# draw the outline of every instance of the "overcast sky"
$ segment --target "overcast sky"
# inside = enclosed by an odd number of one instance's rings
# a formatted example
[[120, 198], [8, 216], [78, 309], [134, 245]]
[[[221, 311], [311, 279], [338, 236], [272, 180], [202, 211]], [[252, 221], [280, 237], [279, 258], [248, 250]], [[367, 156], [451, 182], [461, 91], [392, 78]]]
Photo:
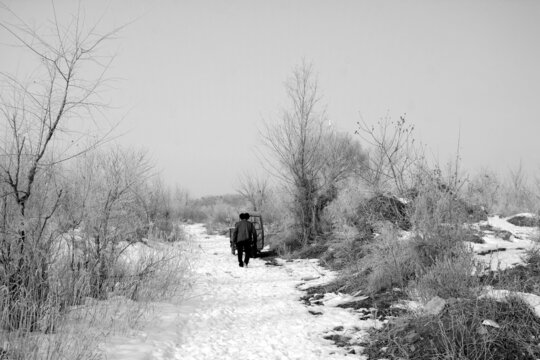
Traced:
[[[255, 155], [261, 121], [279, 121], [280, 110], [286, 105], [284, 83], [294, 67], [304, 59], [312, 64], [319, 77], [319, 85], [329, 118], [335, 128], [353, 133], [360, 119], [372, 124], [387, 114], [396, 119], [403, 114], [415, 125], [417, 139], [426, 145], [431, 156], [443, 163], [455, 155], [460, 132], [463, 164], [471, 174], [481, 167], [507, 172], [521, 161], [529, 169], [538, 170], [540, 158], [540, 1], [485, 1], [327, 0], [284, 1], [226, 0], [94, 0], [81, 2], [89, 24], [103, 14], [99, 28], [105, 31], [135, 19], [105, 51], [116, 56], [108, 76], [119, 79], [110, 94], [115, 109], [108, 112], [110, 119], [123, 118], [120, 143], [148, 148], [167, 182], [179, 184], [196, 196], [234, 192], [239, 174], [251, 168], [262, 172]], [[37, 25], [52, 17], [51, 2], [43, 0], [3, 0], [5, 4], [27, 21]], [[9, 46], [0, 45], [0, 70], [22, 73], [20, 55]], [[77, 0], [55, 0], [60, 17], [76, 10]], [[6, 32], [0, 31], [0, 44], [13, 43]], [[0, 21], [14, 20], [4, 11], [0, 10]]]

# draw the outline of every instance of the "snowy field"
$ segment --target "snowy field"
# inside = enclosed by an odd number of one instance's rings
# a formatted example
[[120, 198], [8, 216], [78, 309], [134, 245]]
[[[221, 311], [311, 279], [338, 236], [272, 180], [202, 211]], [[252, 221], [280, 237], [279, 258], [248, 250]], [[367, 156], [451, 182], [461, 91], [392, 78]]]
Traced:
[[352, 349], [358, 354], [362, 349], [337, 347], [333, 341], [323, 339], [329, 335], [350, 336], [359, 343], [366, 333], [363, 329], [382, 325], [376, 320], [359, 320], [359, 315], [352, 310], [335, 307], [341, 302], [355, 300], [337, 295], [324, 298], [325, 306], [317, 306], [317, 316], [310, 313], [310, 309], [298, 299], [304, 294], [300, 289], [330, 281], [334, 274], [318, 266], [315, 260], [299, 260], [291, 262], [277, 261], [281, 266], [265, 266], [265, 259], [252, 259], [248, 268], [240, 268], [235, 257], [230, 252], [228, 238], [221, 236], [209, 236], [202, 225], [191, 225], [186, 230], [191, 234], [197, 250], [193, 260], [193, 273], [194, 285], [186, 300], [155, 304], [152, 322], [136, 333], [111, 339], [105, 347], [107, 359], [129, 360], [140, 359], [180, 359], [185, 360], [236, 359], [358, 359], [364, 358], [356, 354], [350, 354]]
[[[192, 225], [185, 227], [193, 242], [194, 251], [191, 256], [193, 285], [189, 293], [165, 303], [153, 304], [152, 321], [143, 328], [128, 335], [113, 337], [104, 348], [107, 359], [129, 360], [134, 359], [196, 359], [200, 360], [215, 359], [366, 359], [360, 346], [355, 346], [367, 338], [367, 329], [382, 326], [380, 321], [369, 319], [360, 320], [361, 311], [336, 307], [343, 303], [364, 299], [360, 294], [356, 296], [327, 293], [318, 302], [323, 306], [308, 306], [298, 300], [305, 294], [302, 290], [332, 281], [336, 274], [319, 266], [317, 260], [276, 261], [279, 266], [268, 266], [265, 259], [252, 259], [248, 268], [239, 268], [235, 257], [230, 252], [228, 237], [214, 235], [210, 236], [202, 225]], [[477, 225], [489, 226], [489, 230], [483, 230], [485, 244], [471, 244], [479, 259], [485, 262], [488, 268], [498, 269], [510, 267], [520, 263], [526, 250], [536, 246], [537, 229], [514, 226], [500, 217], [490, 217], [488, 221]], [[526, 299], [536, 311], [540, 313], [540, 298], [526, 293]], [[337, 347], [334, 342], [325, 338], [338, 338], [342, 336], [349, 338], [348, 347]], [[496, 297], [504, 295], [501, 291], [487, 289], [485, 296]], [[507, 232], [504, 240], [500, 235], [503, 230]], [[412, 304], [421, 309], [421, 304]]]

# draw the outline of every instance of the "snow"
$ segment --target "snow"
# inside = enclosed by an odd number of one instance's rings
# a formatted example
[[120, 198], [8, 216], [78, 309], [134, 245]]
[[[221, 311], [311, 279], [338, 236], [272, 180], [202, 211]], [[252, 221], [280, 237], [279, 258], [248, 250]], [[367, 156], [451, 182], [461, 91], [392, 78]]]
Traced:
[[532, 238], [539, 235], [537, 228], [531, 227], [522, 227], [511, 224], [507, 220], [515, 216], [521, 216], [528, 217], [533, 216], [535, 214], [523, 213], [521, 214], [513, 215], [509, 217], [503, 218], [498, 217], [500, 216], [493, 216], [488, 218], [488, 224], [494, 227], [502, 230], [506, 230], [512, 233], [514, 237], [521, 238]]
[[330, 306], [337, 307], [337, 306], [357, 301], [361, 301], [369, 298], [369, 296], [352, 296], [352, 295], [337, 293], [339, 294], [332, 294], [326, 293], [328, 294], [324, 294], [322, 301], [323, 302], [325, 306]]
[[485, 255], [477, 255], [477, 258], [485, 263], [493, 270], [502, 270], [523, 263], [523, 257], [525, 254], [526, 250], [534, 247], [536, 243], [533, 241], [526, 239], [512, 239], [508, 241], [503, 240], [492, 235], [484, 236], [485, 244], [471, 244], [471, 246], [476, 253], [488, 251], [495, 251]]
[[[221, 236], [208, 236], [202, 225], [190, 225], [185, 229], [192, 235], [196, 252], [192, 258], [194, 284], [189, 294], [183, 300], [159, 303], [153, 305], [153, 321], [139, 330], [120, 336], [113, 337], [103, 346], [106, 358], [119, 360], [168, 359], [262, 359], [361, 359], [366, 357], [348, 354], [350, 350], [340, 347], [322, 337], [334, 334], [351, 337], [353, 342], [360, 342], [366, 337], [368, 328], [379, 327], [383, 324], [376, 320], [360, 320], [356, 310], [335, 307], [341, 302], [356, 301], [349, 295], [325, 295], [325, 303], [332, 306], [307, 306], [298, 300], [304, 294], [301, 289], [331, 281], [336, 274], [319, 266], [317, 260], [278, 261], [279, 266], [267, 266], [264, 259], [251, 259], [248, 268], [239, 268], [235, 257], [230, 252], [228, 238]], [[308, 310], [315, 310], [321, 315], [313, 316]], [[352, 346], [357, 352], [361, 351], [361, 346]]]
[[424, 309], [424, 305], [423, 303], [419, 301], [409, 300], [400, 300], [400, 301], [390, 306], [393, 308], [403, 309], [413, 313], [421, 313]]
[[[202, 225], [190, 225], [185, 228], [192, 240], [195, 251], [189, 255], [193, 267], [190, 277], [193, 281], [192, 289], [181, 298], [152, 304], [152, 321], [140, 329], [110, 338], [103, 348], [108, 359], [128, 360], [161, 359], [184, 359], [188, 360], [205, 359], [335, 359], [366, 358], [358, 354], [363, 349], [358, 344], [366, 340], [368, 329], [381, 327], [383, 323], [375, 319], [360, 320], [361, 310], [343, 309], [340, 305], [363, 300], [365, 296], [359, 293], [351, 295], [338, 293], [324, 293], [317, 305], [306, 306], [299, 299], [309, 287], [326, 284], [335, 279], [336, 274], [320, 266], [318, 260], [291, 260], [276, 259], [277, 266], [267, 266], [264, 259], [252, 259], [248, 268], [239, 268], [235, 257], [230, 252], [228, 238], [215, 235], [209, 236]], [[507, 268], [523, 262], [522, 258], [526, 250], [537, 246], [536, 240], [539, 234], [537, 229], [515, 226], [507, 222], [507, 218], [494, 216], [482, 225], [490, 225], [494, 231], [484, 231], [484, 244], [469, 243], [479, 259], [494, 270]], [[540, 316], [540, 297], [531, 294], [513, 293], [527, 301]], [[336, 346], [333, 341], [323, 338], [337, 335], [349, 338], [352, 345], [346, 348]], [[392, 306], [419, 312], [423, 305], [412, 301], [403, 301]], [[484, 295], [501, 299], [509, 295], [508, 291], [491, 289]], [[509, 231], [512, 235], [507, 241], [497, 236], [499, 230]], [[485, 255], [477, 254], [486, 251], [494, 251]], [[357, 354], [347, 354], [353, 348]], [[128, 258], [136, 255], [126, 254]]]
[[[515, 226], [507, 221], [508, 218], [501, 218], [497, 216], [493, 216], [488, 218], [487, 222], [484, 222], [479, 225], [490, 225], [494, 230], [507, 231], [512, 234], [509, 240], [504, 240], [497, 236], [495, 232], [487, 231], [484, 237], [485, 244], [470, 243], [471, 248], [477, 253], [476, 257], [486, 265], [486, 267], [494, 271], [506, 269], [523, 263], [523, 258], [527, 250], [531, 249], [538, 246], [537, 239], [539, 234], [537, 228]], [[477, 254], [489, 251], [491, 252], [484, 255]]]

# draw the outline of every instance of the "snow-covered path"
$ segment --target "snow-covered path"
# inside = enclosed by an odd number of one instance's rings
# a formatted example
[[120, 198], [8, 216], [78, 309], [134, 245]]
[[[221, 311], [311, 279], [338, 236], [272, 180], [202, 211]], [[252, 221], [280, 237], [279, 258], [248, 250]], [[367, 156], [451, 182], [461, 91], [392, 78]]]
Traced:
[[217, 359], [265, 359], [358, 359], [359, 355], [348, 355], [345, 349], [336, 347], [331, 341], [322, 339], [323, 333], [337, 326], [358, 328], [358, 320], [353, 313], [341, 308], [325, 307], [321, 316], [313, 316], [298, 299], [303, 293], [296, 287], [307, 278], [321, 277], [324, 271], [312, 261], [297, 261], [279, 266], [266, 266], [264, 259], [251, 259], [249, 268], [239, 268], [235, 256], [230, 254], [228, 239], [222, 236], [208, 236], [202, 226], [194, 225], [187, 228], [194, 236], [195, 245], [199, 253], [194, 264], [195, 282], [192, 297], [180, 304], [157, 304], [153, 321], [137, 338], [113, 340], [107, 347], [107, 359], [196, 359], [200, 360]]

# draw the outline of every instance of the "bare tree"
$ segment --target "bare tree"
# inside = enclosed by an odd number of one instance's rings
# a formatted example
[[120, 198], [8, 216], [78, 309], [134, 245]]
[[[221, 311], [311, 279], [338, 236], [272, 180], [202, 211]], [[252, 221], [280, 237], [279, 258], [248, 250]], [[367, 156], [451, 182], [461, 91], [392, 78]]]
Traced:
[[496, 173], [485, 168], [479, 171], [472, 179], [468, 180], [466, 190], [466, 198], [475, 203], [484, 206], [488, 213], [493, 213], [495, 210], [501, 196], [502, 183], [500, 181]]
[[256, 212], [261, 212], [264, 208], [270, 194], [269, 181], [267, 177], [263, 178], [258, 176], [252, 175], [245, 173], [239, 179], [239, 183], [238, 187], [237, 192], [248, 201], [251, 206], [252, 210]]
[[530, 183], [529, 177], [523, 165], [521, 160], [515, 169], [510, 169], [505, 191], [504, 190], [506, 199], [505, 204], [505, 211], [531, 211], [535, 212], [538, 211], [536, 204], [536, 201], [533, 189]]
[[[100, 64], [98, 55], [100, 44], [112, 37], [115, 31], [99, 36], [95, 28], [84, 31], [82, 20], [77, 14], [65, 28], [57, 20], [53, 24], [51, 37], [40, 35], [18, 17], [19, 25], [0, 23], [0, 30], [7, 32], [25, 49], [39, 60], [40, 69], [33, 72], [30, 81], [26, 83], [9, 74], [0, 73], [2, 84], [0, 88], [0, 126], [3, 130], [0, 142], [0, 176], [2, 228], [0, 234], [0, 264], [3, 270], [0, 276], [0, 287], [7, 288], [7, 296], [2, 300], [10, 315], [5, 326], [12, 329], [23, 327], [34, 329], [48, 295], [48, 268], [54, 229], [51, 225], [52, 219], [59, 206], [64, 191], [54, 186], [54, 164], [78, 154], [68, 142], [63, 141], [59, 135], [66, 132], [72, 120], [89, 114], [91, 109], [98, 105], [97, 96], [109, 63]], [[94, 79], [84, 78], [85, 70], [98, 74]], [[56, 154], [64, 154], [60, 159]]]
[[396, 190], [401, 196], [409, 189], [411, 171], [419, 157], [413, 136], [414, 126], [407, 124], [404, 116], [401, 116], [399, 120], [394, 122], [387, 116], [371, 126], [364, 121], [358, 122], [358, 129], [356, 132], [364, 141], [372, 147], [369, 156], [368, 169], [365, 173], [364, 179], [378, 191], [391, 190]]
[[154, 223], [160, 219], [169, 219], [172, 215], [172, 206], [171, 202], [172, 198], [170, 190], [159, 175], [155, 175], [148, 183], [143, 183], [144, 189], [141, 190], [144, 200], [143, 202], [145, 207], [148, 220], [149, 223]]
[[187, 206], [189, 204], [190, 200], [190, 194], [188, 190], [181, 187], [177, 185], [175, 187], [173, 199], [175, 204], [175, 209], [178, 210], [178, 208]]
[[266, 146], [270, 149], [276, 160], [275, 171], [288, 184], [294, 200], [293, 212], [297, 223], [300, 227], [301, 235], [305, 243], [315, 236], [312, 225], [313, 215], [312, 209], [316, 199], [317, 185], [317, 172], [320, 168], [319, 147], [323, 133], [324, 112], [318, 112], [317, 107], [320, 101], [318, 94], [318, 85], [311, 66], [305, 63], [293, 70], [293, 74], [286, 84], [286, 88], [291, 108], [283, 112], [282, 121], [274, 126], [267, 125], [263, 138]]
[[148, 223], [146, 215], [140, 201], [139, 186], [147, 181], [151, 168], [145, 152], [135, 152], [118, 148], [115, 148], [98, 158], [93, 168], [93, 172], [98, 175], [98, 181], [93, 182], [92, 197], [85, 218], [82, 223], [83, 234], [89, 242], [93, 243], [87, 259], [91, 277], [92, 296], [103, 297], [106, 293], [108, 285], [107, 281], [111, 276], [118, 256], [134, 242], [139, 241], [139, 234], [143, 232]]
[[272, 125], [268, 124], [262, 136], [265, 144], [269, 149], [275, 160], [274, 169], [281, 179], [285, 181], [293, 198], [293, 214], [304, 242], [314, 239], [320, 232], [320, 215], [325, 206], [336, 197], [336, 183], [343, 179], [359, 168], [357, 160], [361, 159], [359, 146], [349, 137], [337, 134], [329, 127], [325, 125], [325, 113], [319, 109], [320, 103], [317, 80], [310, 65], [304, 64], [295, 69], [286, 86], [288, 97], [290, 101], [290, 108], [284, 111], [281, 121]]
[[147, 194], [156, 182], [149, 182], [150, 171], [152, 167], [145, 152], [114, 147], [105, 151], [94, 151], [76, 159], [75, 170], [67, 177], [63, 185], [67, 198], [62, 202], [61, 217], [69, 219], [63, 228], [63, 232], [78, 234], [69, 239], [72, 275], [77, 278], [81, 270], [85, 273], [89, 282], [84, 296], [104, 297], [116, 281], [112, 281], [118, 258], [123, 251], [146, 235], [150, 221], [149, 214], [152, 210], [152, 194]]

